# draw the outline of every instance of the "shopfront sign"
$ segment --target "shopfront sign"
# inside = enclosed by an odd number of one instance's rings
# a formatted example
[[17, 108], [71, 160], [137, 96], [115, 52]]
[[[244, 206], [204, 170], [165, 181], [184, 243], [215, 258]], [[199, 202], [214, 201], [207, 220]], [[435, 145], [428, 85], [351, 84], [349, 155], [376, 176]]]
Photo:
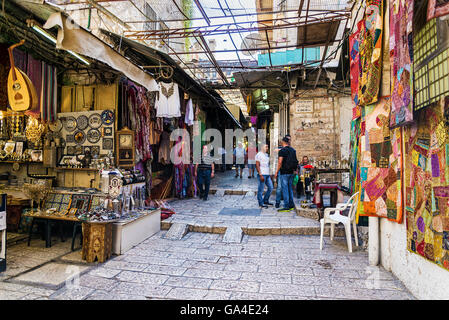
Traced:
[[314, 102], [311, 98], [310, 100], [297, 100], [295, 103], [295, 112], [298, 113], [313, 113], [313, 108]]

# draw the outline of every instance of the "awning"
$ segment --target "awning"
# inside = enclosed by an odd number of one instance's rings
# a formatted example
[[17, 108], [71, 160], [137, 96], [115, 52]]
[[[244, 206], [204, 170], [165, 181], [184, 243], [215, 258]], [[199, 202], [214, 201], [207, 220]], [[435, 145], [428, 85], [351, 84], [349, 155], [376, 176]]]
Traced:
[[98, 60], [121, 72], [127, 77], [143, 86], [150, 91], [159, 91], [159, 84], [147, 73], [135, 65], [117, 52], [105, 43], [93, 35], [76, 24], [72, 21], [67, 22], [67, 17], [60, 12], [56, 12], [51, 15], [46, 22], [43, 28], [50, 29], [56, 26], [59, 27], [57, 37], [57, 42], [56, 47], [59, 49], [70, 50], [82, 55]]

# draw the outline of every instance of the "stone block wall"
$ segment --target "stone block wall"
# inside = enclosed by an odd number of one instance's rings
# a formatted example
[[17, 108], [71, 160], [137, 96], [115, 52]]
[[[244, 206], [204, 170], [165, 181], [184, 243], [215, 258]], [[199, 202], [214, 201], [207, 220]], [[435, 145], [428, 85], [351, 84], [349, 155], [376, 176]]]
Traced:
[[[348, 118], [347, 113], [351, 113], [351, 101], [344, 96], [335, 96], [328, 95], [325, 89], [318, 89], [307, 93], [303, 93], [299, 91], [301, 98], [290, 101], [290, 133], [292, 137], [292, 145], [297, 151], [298, 160], [305, 155], [316, 161], [323, 160], [339, 160], [347, 157], [346, 152], [342, 154], [342, 150], [348, 150], [341, 144], [349, 143], [349, 138], [350, 122], [344, 121], [345, 129], [341, 129], [340, 117]], [[313, 109], [310, 108], [310, 104], [303, 107], [297, 108], [298, 104], [308, 100], [313, 100]], [[342, 138], [341, 134], [348, 135]]]

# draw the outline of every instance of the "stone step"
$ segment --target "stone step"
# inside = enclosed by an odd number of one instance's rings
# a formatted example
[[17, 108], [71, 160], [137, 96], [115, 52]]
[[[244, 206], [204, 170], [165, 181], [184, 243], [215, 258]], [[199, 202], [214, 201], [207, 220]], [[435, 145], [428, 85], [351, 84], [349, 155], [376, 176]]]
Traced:
[[243, 236], [243, 231], [241, 227], [237, 226], [228, 226], [222, 240], [225, 243], [241, 243]]
[[164, 239], [177, 240], [181, 240], [189, 230], [189, 226], [187, 224], [179, 223], [173, 223], [168, 230], [168, 231], [165, 235]]
[[[259, 236], [268, 235], [320, 235], [320, 226], [280, 226], [282, 227], [265, 225], [257, 226], [259, 225], [253, 225], [251, 226], [241, 226], [243, 233], [247, 235]], [[218, 224], [204, 223], [202, 224], [186, 224], [189, 232], [209, 233], [220, 234], [225, 234], [229, 225], [223, 224]], [[167, 221], [161, 221], [161, 230], [170, 230], [174, 224], [180, 224]], [[344, 228], [338, 225], [335, 229], [335, 236], [345, 236]], [[326, 225], [324, 232], [325, 237], [330, 235], [330, 227]]]

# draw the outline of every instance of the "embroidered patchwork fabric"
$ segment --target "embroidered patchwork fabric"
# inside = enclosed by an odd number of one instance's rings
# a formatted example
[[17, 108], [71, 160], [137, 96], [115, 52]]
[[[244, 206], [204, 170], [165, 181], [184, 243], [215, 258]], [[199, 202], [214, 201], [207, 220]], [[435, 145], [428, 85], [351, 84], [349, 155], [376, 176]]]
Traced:
[[349, 39], [350, 61], [350, 70], [351, 90], [351, 94], [352, 100], [354, 104], [353, 113], [353, 119], [358, 119], [361, 115], [361, 109], [358, 103], [358, 89], [360, 69], [360, 54], [359, 50], [360, 42], [360, 30], [364, 22], [362, 19], [357, 25], [357, 29], [354, 33], [350, 35]]
[[390, 126], [394, 127], [403, 125], [413, 120], [413, 71], [413, 50], [412, 46], [413, 38], [413, 18], [414, 0], [390, 0], [390, 33], [389, 41], [391, 72], [391, 105]]
[[405, 192], [406, 204], [405, 202], [407, 233], [407, 247], [409, 251], [420, 255], [444, 268], [449, 269], [449, 133], [449, 129], [444, 118], [444, 111], [449, 108], [441, 101], [436, 105], [422, 110], [418, 115], [417, 124], [405, 129], [404, 133], [405, 145]]
[[401, 128], [390, 130], [389, 125], [389, 117], [391, 105], [390, 97], [384, 97], [376, 104], [366, 106], [362, 114], [362, 118], [360, 144], [360, 175], [361, 189], [360, 202], [358, 214], [362, 216], [372, 216], [383, 217], [399, 223], [402, 221], [402, 208], [401, 175], [402, 168], [401, 157]]
[[365, 106], [377, 102], [380, 84], [381, 70], [382, 46], [383, 16], [383, 0], [366, 0], [366, 8], [364, 20], [360, 33], [360, 46], [359, 50], [360, 54], [360, 76], [358, 82], [359, 89], [358, 96], [359, 106]]

